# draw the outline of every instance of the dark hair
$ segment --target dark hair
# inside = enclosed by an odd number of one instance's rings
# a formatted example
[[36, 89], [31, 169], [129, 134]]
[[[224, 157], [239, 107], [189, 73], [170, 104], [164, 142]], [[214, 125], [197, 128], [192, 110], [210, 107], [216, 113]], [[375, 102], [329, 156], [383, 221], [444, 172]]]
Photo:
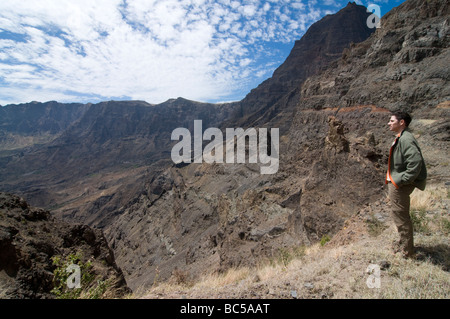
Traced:
[[408, 127], [412, 120], [411, 116], [408, 113], [400, 111], [396, 111], [398, 112], [393, 112], [392, 111], [391, 116], [395, 116], [398, 121], [404, 120], [405, 122], [406, 127]]

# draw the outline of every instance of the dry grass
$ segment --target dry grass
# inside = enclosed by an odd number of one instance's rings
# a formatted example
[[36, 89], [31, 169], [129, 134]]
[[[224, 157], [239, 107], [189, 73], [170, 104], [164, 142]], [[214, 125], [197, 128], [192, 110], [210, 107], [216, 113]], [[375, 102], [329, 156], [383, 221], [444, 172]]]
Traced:
[[429, 234], [434, 233], [441, 233], [445, 235], [450, 235], [450, 188], [443, 187], [438, 185], [431, 185], [423, 192], [416, 189], [411, 196], [411, 215], [416, 232]]
[[444, 209], [446, 204], [447, 206], [450, 201], [450, 189], [439, 185], [430, 185], [423, 191], [416, 189], [414, 191], [411, 195], [411, 210], [415, 210], [419, 211], [422, 210], [433, 211], [442, 210], [445, 211], [446, 209], [448, 214], [448, 208]]
[[[396, 235], [395, 227], [391, 227], [377, 238], [369, 237], [365, 241], [330, 249], [316, 245], [310, 248], [303, 257], [294, 259], [285, 267], [281, 262], [263, 265], [255, 269], [243, 268], [229, 270], [224, 274], [209, 274], [191, 285], [163, 283], [142, 295], [146, 298], [177, 298], [181, 297], [194, 298], [291, 298], [295, 296], [299, 298], [421, 298], [450, 298], [449, 252], [441, 250], [437, 247], [449, 247], [448, 237], [440, 236], [424, 237], [419, 235], [416, 242], [419, 247], [423, 247], [431, 253], [419, 259], [405, 259], [391, 252], [390, 246]], [[365, 272], [369, 264], [388, 265], [381, 271], [380, 288], [369, 288], [366, 283], [369, 274]]]
[[[371, 299], [382, 298], [450, 298], [450, 242], [448, 234], [449, 214], [443, 207], [448, 199], [447, 188], [431, 187], [426, 191], [413, 194], [412, 209], [426, 211], [422, 223], [426, 223], [429, 231], [415, 233], [415, 244], [417, 248], [417, 256], [413, 259], [405, 259], [399, 254], [393, 254], [392, 245], [397, 239], [398, 234], [391, 221], [387, 221], [385, 229], [377, 236], [366, 234], [350, 244], [338, 246], [328, 244], [324, 246], [318, 244], [298, 250], [286, 250], [276, 259], [266, 261], [256, 268], [247, 268], [231, 269], [222, 274], [208, 274], [194, 282], [175, 284], [171, 282], [162, 283], [141, 294], [143, 298], [293, 298], [367, 298]], [[370, 274], [365, 271], [371, 263], [381, 266], [380, 288], [369, 288], [366, 282]]]

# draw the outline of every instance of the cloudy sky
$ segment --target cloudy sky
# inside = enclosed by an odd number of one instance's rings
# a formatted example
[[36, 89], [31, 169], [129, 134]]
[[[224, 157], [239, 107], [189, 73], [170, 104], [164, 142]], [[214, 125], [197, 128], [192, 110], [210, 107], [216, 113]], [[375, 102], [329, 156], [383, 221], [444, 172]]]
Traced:
[[[159, 103], [171, 98], [182, 97], [193, 100], [211, 103], [240, 100], [253, 88], [272, 75], [273, 71], [286, 59], [296, 40], [300, 39], [310, 25], [325, 15], [336, 12], [347, 5], [348, 0], [307, 1], [303, 0], [248, 0], [242, 1], [226, 0], [0, 0], [0, 105], [55, 100], [62, 102], [98, 102], [106, 100], [144, 100], [150, 103]], [[405, 0], [357, 0], [358, 4], [379, 4], [382, 15]]]

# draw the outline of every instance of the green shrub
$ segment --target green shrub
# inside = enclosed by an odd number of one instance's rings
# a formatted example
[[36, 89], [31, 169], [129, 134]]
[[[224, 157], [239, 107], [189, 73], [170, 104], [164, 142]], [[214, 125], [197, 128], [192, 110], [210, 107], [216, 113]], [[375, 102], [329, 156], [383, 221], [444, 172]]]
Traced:
[[[80, 298], [95, 299], [101, 298], [102, 296], [107, 290], [109, 284], [107, 281], [97, 280], [97, 283], [93, 285], [93, 282], [96, 277], [94, 273], [92, 263], [91, 261], [83, 262], [81, 254], [71, 254], [65, 257], [59, 256], [53, 256], [52, 259], [53, 264], [56, 268], [54, 269], [53, 286], [51, 293], [55, 295], [59, 299], [76, 299]], [[67, 288], [67, 280], [71, 274], [65, 270], [72, 264], [78, 265], [80, 268], [80, 284], [81, 288]]]
[[105, 281], [101, 280], [97, 280], [97, 285], [91, 288], [88, 293], [87, 296], [88, 299], [98, 299], [102, 298], [103, 294], [108, 290], [109, 286], [109, 281], [107, 280]]
[[306, 246], [294, 246], [296, 247], [286, 248], [288, 247], [279, 248], [276, 253], [275, 258], [270, 260], [270, 264], [273, 266], [280, 264], [285, 267], [286, 267], [295, 259], [299, 259], [305, 256], [306, 250]]
[[327, 235], [323, 235], [320, 241], [320, 245], [323, 246], [332, 239]]
[[410, 215], [413, 226], [414, 231], [419, 233], [423, 233], [427, 234], [430, 233], [429, 222], [429, 220], [426, 215], [426, 211], [423, 209], [419, 210], [412, 210], [410, 211]]

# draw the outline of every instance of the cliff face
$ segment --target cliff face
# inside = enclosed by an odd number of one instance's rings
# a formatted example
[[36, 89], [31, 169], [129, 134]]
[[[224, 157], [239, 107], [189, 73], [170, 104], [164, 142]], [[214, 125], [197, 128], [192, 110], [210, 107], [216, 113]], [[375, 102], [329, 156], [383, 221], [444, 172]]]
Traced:
[[[250, 164], [194, 164], [181, 168], [173, 167], [148, 179], [144, 192], [120, 211], [120, 216], [105, 232], [115, 251], [122, 252], [117, 258], [132, 286], [150, 285], [155, 278], [169, 278], [175, 268], [181, 269], [190, 275], [244, 265], [254, 265], [262, 258], [276, 258], [285, 248], [309, 244], [336, 233], [346, 221], [369, 204], [373, 209], [385, 203], [384, 177], [388, 151], [392, 136], [387, 127], [390, 110], [407, 105], [415, 120], [411, 126], [421, 144], [430, 172], [430, 181], [439, 183], [450, 178], [441, 163], [447, 162], [445, 152], [437, 150], [448, 150], [448, 131], [445, 126], [450, 116], [448, 106], [448, 30], [447, 26], [448, 6], [445, 1], [408, 1], [382, 19], [382, 27], [363, 43], [351, 45], [341, 57], [317, 75], [307, 78], [302, 87], [279, 99], [273, 106], [292, 104], [293, 114], [278, 108], [271, 109], [274, 116], [263, 117], [264, 107], [245, 117], [242, 121], [256, 127], [258, 123], [276, 123], [289, 115], [293, 118], [287, 135], [281, 138], [279, 171], [273, 175], [260, 175], [258, 167]], [[408, 59], [422, 52], [429, 52], [420, 58]], [[280, 75], [288, 72], [282, 69], [275, 74]], [[421, 46], [424, 40], [427, 46]]]
[[[383, 17], [381, 28], [371, 35], [365, 24], [368, 14], [363, 7], [352, 4], [315, 24], [295, 46], [285, 63], [267, 80], [240, 102], [226, 105], [209, 105], [178, 99], [155, 106], [142, 102], [107, 102], [87, 107], [81, 116], [49, 143], [28, 149], [21, 154], [17, 151], [2, 153], [1, 186], [10, 190], [17, 190], [48, 206], [54, 205], [56, 215], [68, 220], [82, 222], [102, 228], [128, 283], [133, 289], [169, 278], [174, 272], [181, 271], [193, 276], [210, 271], [223, 271], [230, 267], [255, 264], [263, 258], [277, 257], [287, 248], [311, 244], [336, 233], [344, 223], [367, 205], [383, 205], [385, 168], [392, 136], [386, 127], [390, 110], [401, 108], [411, 111], [414, 119], [411, 128], [421, 144], [432, 182], [448, 181], [449, 101], [449, 51], [448, 2], [409, 0]], [[280, 127], [279, 171], [272, 175], [261, 175], [258, 164], [206, 164], [174, 165], [170, 159], [170, 134], [175, 127], [186, 127], [192, 132], [194, 119], [203, 119], [203, 127]]]
[[71, 254], [77, 254], [81, 256], [83, 262], [90, 260], [93, 266], [93, 270], [89, 270], [91, 276], [95, 276], [97, 280], [108, 280], [108, 291], [104, 292], [106, 296], [114, 298], [121, 297], [130, 291], [126, 284], [123, 274], [116, 264], [113, 253], [109, 247], [101, 231], [93, 229], [84, 225], [72, 225], [53, 219], [48, 211], [32, 207], [22, 198], [4, 193], [0, 193], [0, 297], [5, 298], [52, 298], [56, 296], [50, 292], [55, 287], [54, 274], [55, 267], [52, 258], [57, 257], [63, 259]]
[[350, 49], [344, 50], [343, 56], [336, 64], [319, 75], [309, 78], [302, 88], [302, 99], [298, 109], [322, 109], [332, 107], [341, 107], [372, 104], [392, 110], [400, 108], [409, 111], [416, 111], [420, 108], [423, 112], [427, 112], [440, 103], [448, 100], [450, 93], [448, 83], [449, 68], [448, 64], [449, 26], [448, 17], [450, 8], [447, 1], [408, 1], [386, 14], [383, 18], [381, 28], [364, 43], [352, 45]]
[[322, 69], [341, 56], [343, 50], [353, 43], [357, 43], [367, 39], [374, 30], [367, 27], [367, 19], [369, 15], [365, 7], [349, 2], [347, 6], [335, 14], [328, 15], [312, 25], [301, 39], [296, 41], [292, 50], [284, 63], [274, 72], [272, 77], [266, 80], [253, 90], [240, 102], [238, 111], [230, 121], [244, 127], [258, 127], [267, 125], [280, 128], [281, 134], [285, 134], [289, 128], [292, 119], [291, 114], [299, 96], [300, 87], [307, 78], [318, 73]]
[[[119, 217], [105, 229], [106, 235], [117, 255], [131, 286], [150, 285], [155, 277], [168, 278], [177, 267], [193, 276], [205, 271], [224, 270], [230, 267], [255, 264], [262, 258], [272, 258], [278, 255], [282, 248], [310, 244], [338, 230], [344, 219], [352, 215], [359, 206], [377, 198], [382, 174], [377, 168], [383, 157], [370, 137], [349, 143], [339, 120], [333, 118], [328, 125], [316, 124], [317, 115], [311, 114], [310, 121], [303, 126], [309, 136], [323, 144], [327, 135], [329, 140], [325, 151], [320, 147], [294, 154], [288, 148], [288, 136], [281, 137], [280, 168], [276, 175], [261, 175], [258, 166], [254, 164], [191, 164], [185, 167], [173, 167], [148, 177], [143, 191], [134, 201], [120, 209]], [[307, 76], [315, 73], [338, 57], [344, 47], [367, 38], [371, 31], [366, 28], [367, 15], [365, 8], [350, 3], [345, 9], [316, 23], [295, 46], [287, 61], [275, 72], [273, 77], [262, 84], [237, 105], [245, 114], [239, 118], [230, 117], [221, 127], [255, 126], [280, 127], [281, 132], [287, 135], [292, 119], [292, 113], [299, 98], [300, 86]], [[351, 170], [364, 176], [363, 180], [351, 181]], [[347, 193], [340, 185], [354, 183]], [[335, 194], [329, 190], [334, 186], [341, 191]], [[339, 166], [350, 165], [347, 170], [338, 170]], [[349, 148], [358, 142], [359, 151]], [[325, 119], [333, 113], [319, 115]]]

